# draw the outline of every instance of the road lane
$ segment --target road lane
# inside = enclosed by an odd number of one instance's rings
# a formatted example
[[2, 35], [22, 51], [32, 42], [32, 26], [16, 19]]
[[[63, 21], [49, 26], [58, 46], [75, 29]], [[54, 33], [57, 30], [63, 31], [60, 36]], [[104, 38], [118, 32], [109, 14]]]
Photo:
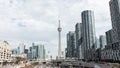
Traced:
[[35, 67], [36, 68], [57, 68], [59, 67], [54, 67], [48, 66], [44, 64], [40, 64]]

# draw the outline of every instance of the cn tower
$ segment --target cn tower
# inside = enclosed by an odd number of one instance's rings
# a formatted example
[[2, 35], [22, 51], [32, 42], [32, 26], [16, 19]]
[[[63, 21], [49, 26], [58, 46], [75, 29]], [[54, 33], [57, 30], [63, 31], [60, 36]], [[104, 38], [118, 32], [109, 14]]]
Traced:
[[59, 36], [58, 43], [58, 59], [62, 58], [61, 57], [61, 33], [62, 29], [60, 25], [60, 21], [59, 19], [58, 31], [58, 38]]

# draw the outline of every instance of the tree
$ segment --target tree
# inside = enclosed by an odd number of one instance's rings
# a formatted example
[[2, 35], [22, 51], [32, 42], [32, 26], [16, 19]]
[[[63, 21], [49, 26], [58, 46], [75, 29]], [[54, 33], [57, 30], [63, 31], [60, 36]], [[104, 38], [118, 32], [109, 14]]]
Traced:
[[16, 62], [17, 64], [23, 59], [21, 57], [16, 57]]

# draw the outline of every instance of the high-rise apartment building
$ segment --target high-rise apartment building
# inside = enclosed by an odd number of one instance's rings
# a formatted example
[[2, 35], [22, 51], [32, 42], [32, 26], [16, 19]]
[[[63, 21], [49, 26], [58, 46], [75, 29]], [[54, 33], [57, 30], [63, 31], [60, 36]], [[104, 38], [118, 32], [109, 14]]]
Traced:
[[25, 46], [22, 42], [22, 44], [20, 44], [19, 48], [20, 46], [20, 54], [24, 54], [25, 50]]
[[96, 36], [96, 47], [94, 48], [99, 49], [100, 47], [100, 42], [98, 38]]
[[17, 47], [17, 54], [20, 54], [20, 47]]
[[96, 45], [95, 58], [96, 61], [100, 61], [101, 59], [102, 54], [101, 56], [101, 51], [104, 52], [101, 50], [104, 50], [106, 45], [106, 36], [104, 35], [100, 35], [98, 40], [96, 37]]
[[109, 4], [110, 6], [111, 18], [113, 31], [114, 32], [113, 35], [114, 42], [120, 42], [120, 0], [110, 0]]
[[96, 44], [96, 40], [95, 36], [96, 38], [95, 29], [95, 23], [94, 16], [94, 12], [90, 10], [85, 10], [87, 11], [83, 11], [81, 15], [82, 17], [82, 29], [83, 27], [82, 32], [83, 34], [82, 35], [83, 39], [82, 48], [83, 55], [85, 60], [93, 60], [94, 59], [93, 56], [94, 51]]
[[28, 54], [29, 61], [30, 60], [32, 60], [32, 47], [29, 47]]
[[66, 56], [68, 58], [75, 58], [76, 56], [75, 52], [76, 46], [76, 41], [75, 32], [74, 31], [70, 31], [67, 35], [67, 43]]
[[120, 0], [110, 0], [109, 4], [110, 6], [111, 19], [112, 23], [112, 29], [106, 32], [106, 36], [107, 44], [106, 48], [103, 50], [102, 50], [101, 54], [102, 52], [102, 60], [107, 60], [116, 61], [120, 61]]
[[77, 58], [82, 59], [81, 47], [82, 41], [82, 23], [77, 23], [75, 27], [76, 40], [76, 56]]
[[35, 61], [38, 57], [38, 46], [34, 45], [36, 44], [34, 42], [32, 45], [32, 51], [31, 49], [32, 53], [31, 51], [32, 55], [32, 59], [35, 59]]
[[18, 49], [13, 49], [12, 52], [12, 54], [17, 55], [18, 53]]
[[106, 44], [106, 36], [102, 35], [100, 35], [99, 40], [100, 44], [100, 48], [103, 49], [105, 48]]
[[114, 42], [113, 35], [113, 29], [110, 30], [106, 32], [106, 37], [107, 47], [111, 47]]
[[113, 45], [112, 45], [114, 41], [113, 36], [113, 29], [111, 29], [107, 31], [106, 34], [106, 40], [107, 46], [106, 44], [105, 48], [102, 49], [101, 47], [101, 60], [112, 60], [114, 55], [112, 54], [114, 54], [113, 51]]
[[42, 60], [41, 61], [45, 60], [45, 52], [44, 45], [40, 44], [38, 46], [38, 60]]

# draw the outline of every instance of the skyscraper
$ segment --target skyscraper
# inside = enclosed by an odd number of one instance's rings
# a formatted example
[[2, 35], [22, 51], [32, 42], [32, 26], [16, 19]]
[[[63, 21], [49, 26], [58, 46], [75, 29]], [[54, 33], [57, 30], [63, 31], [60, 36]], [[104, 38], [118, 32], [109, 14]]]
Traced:
[[112, 29], [106, 32], [106, 38], [107, 48], [111, 48], [110, 47], [112, 48], [112, 44], [114, 43], [113, 34], [114, 36], [113, 29]]
[[111, 17], [113, 32], [115, 33], [113, 33], [113, 37], [114, 41], [113, 39], [114, 43], [116, 42], [120, 42], [120, 0], [111, 0], [109, 3], [110, 7]]
[[32, 55], [32, 59], [37, 59], [38, 57], [38, 47], [39, 46], [35, 45], [35, 43], [32, 43], [32, 50], [31, 51]]
[[17, 54], [20, 54], [20, 47], [18, 46], [17, 50]]
[[96, 36], [96, 44], [95, 49], [99, 49], [100, 47], [100, 41]]
[[100, 48], [103, 49], [105, 48], [106, 42], [106, 36], [102, 35], [101, 34], [99, 40], [100, 44]]
[[102, 59], [105, 60], [109, 60], [114, 61], [112, 60], [116, 61], [120, 61], [120, 54], [119, 56], [120, 52], [120, 0], [110, 0], [109, 4], [110, 6], [111, 19], [112, 23], [112, 29], [106, 32], [106, 35], [107, 45], [102, 53]]
[[59, 19], [59, 23], [58, 27], [59, 25], [58, 30], [58, 38], [59, 36], [58, 43], [58, 57], [60, 60], [61, 56], [61, 33], [62, 29], [60, 25], [60, 21]]
[[41, 61], [45, 60], [45, 52], [44, 45], [40, 44], [36, 45], [38, 46], [38, 60], [42, 60]]
[[32, 55], [32, 59], [35, 60], [36, 60], [38, 56], [37, 55], [37, 50], [34, 48], [32, 48], [32, 53], [31, 51]]
[[73, 58], [74, 57], [75, 59], [76, 55], [75, 57], [76, 53], [75, 55], [76, 44], [76, 40], [75, 33], [74, 31], [70, 31], [67, 35], [67, 43], [66, 56], [68, 58]]
[[93, 55], [95, 47], [96, 42], [96, 38], [94, 37], [96, 37], [95, 32], [95, 25], [94, 16], [94, 12], [90, 10], [85, 10], [87, 11], [83, 11], [81, 15], [82, 17], [82, 24], [83, 30], [82, 28], [83, 34], [82, 35], [83, 39], [82, 48], [84, 50], [82, 50], [84, 57], [84, 59], [89, 60], [93, 60]]
[[106, 35], [107, 45], [103, 51], [101, 52], [102, 56], [103, 61], [104, 60], [119, 61], [120, 61], [120, 54], [119, 56], [120, 52], [120, 0], [110, 0], [109, 4], [110, 6], [111, 19], [112, 23], [112, 29], [106, 32]]
[[28, 57], [28, 49], [25, 49], [25, 52], [23, 53], [27, 54]]
[[12, 54], [17, 55], [17, 50], [19, 49], [13, 49], [12, 52]]
[[22, 42], [22, 44], [20, 44], [20, 54], [23, 54], [25, 51], [25, 46]]
[[81, 59], [82, 53], [81, 55], [81, 50], [82, 38], [82, 23], [77, 23], [75, 27], [76, 40], [76, 57], [80, 59]]

